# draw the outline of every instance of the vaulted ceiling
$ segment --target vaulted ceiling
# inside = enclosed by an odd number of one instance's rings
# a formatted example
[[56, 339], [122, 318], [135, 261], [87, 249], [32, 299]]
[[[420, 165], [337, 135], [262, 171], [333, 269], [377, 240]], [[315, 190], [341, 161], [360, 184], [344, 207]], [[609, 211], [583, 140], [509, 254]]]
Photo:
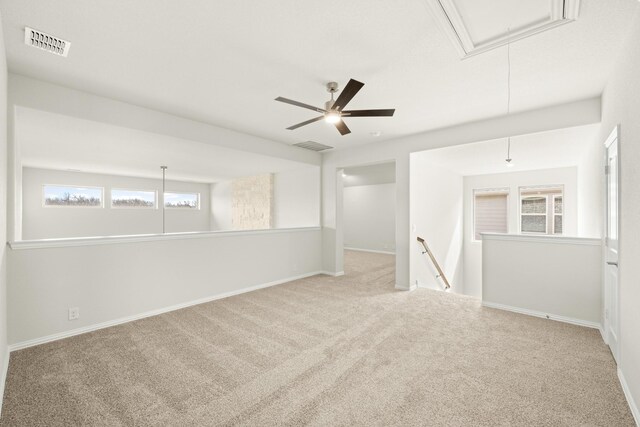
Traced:
[[[339, 148], [374, 142], [507, 113], [507, 58], [505, 46], [462, 60], [425, 0], [349, 1], [326, 0], [321, 2], [293, 0], [254, 1], [84, 0], [0, 0], [10, 71], [289, 144], [313, 140]], [[512, 112], [600, 95], [623, 38], [640, 3], [634, 0], [582, 0], [578, 20], [511, 44], [512, 81]], [[397, 108], [394, 118], [347, 118], [352, 134], [341, 137], [333, 127], [321, 121], [291, 132], [284, 128], [313, 117], [313, 112], [273, 101], [275, 97], [282, 96], [319, 106], [329, 98], [324, 83], [334, 80], [344, 86], [350, 77], [366, 83], [349, 108]], [[62, 58], [26, 46], [23, 41], [26, 25], [72, 41], [68, 58]], [[488, 17], [508, 13], [502, 9], [503, 0], [486, 0]]]

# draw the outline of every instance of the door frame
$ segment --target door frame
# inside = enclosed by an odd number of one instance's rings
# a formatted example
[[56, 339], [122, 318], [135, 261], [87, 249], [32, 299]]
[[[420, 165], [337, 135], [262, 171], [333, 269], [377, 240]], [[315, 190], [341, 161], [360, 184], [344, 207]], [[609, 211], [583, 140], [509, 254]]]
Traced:
[[[603, 218], [604, 228], [602, 259], [603, 273], [602, 272], [603, 286], [603, 338], [605, 342], [610, 348], [615, 360], [618, 357], [621, 339], [619, 328], [619, 318], [620, 296], [619, 288], [620, 268], [620, 189], [620, 125], [616, 125], [605, 141], [604, 144], [604, 162], [605, 167], [604, 182], [604, 216]], [[611, 337], [611, 331], [610, 327], [612, 314], [610, 309], [612, 305], [611, 294], [609, 291], [607, 268], [614, 268], [607, 264], [608, 258], [608, 243], [609, 211], [608, 207], [609, 193], [609, 186], [608, 153], [609, 147], [614, 143], [616, 144], [617, 170], [617, 190], [618, 196], [616, 201], [617, 207], [616, 211], [618, 217], [616, 223], [617, 233], [617, 273], [616, 273], [618, 284], [617, 301], [614, 303], [617, 308], [616, 313], [612, 313], [618, 318], [616, 324], [618, 325], [617, 338], [614, 343]]]

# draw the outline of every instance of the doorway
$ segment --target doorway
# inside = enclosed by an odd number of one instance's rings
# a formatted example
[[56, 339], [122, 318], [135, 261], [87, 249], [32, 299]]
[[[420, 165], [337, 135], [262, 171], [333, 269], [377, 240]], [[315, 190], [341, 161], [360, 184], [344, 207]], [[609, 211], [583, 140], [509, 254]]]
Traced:
[[606, 164], [605, 168], [606, 180], [606, 216], [604, 270], [605, 330], [605, 338], [614, 358], [618, 363], [619, 339], [619, 271], [618, 267], [619, 251], [619, 171], [618, 132], [618, 127], [616, 127], [605, 143], [606, 155]]
[[396, 213], [396, 180], [395, 161], [377, 164], [348, 167], [344, 168], [341, 175], [342, 181], [342, 209], [343, 231], [344, 265], [345, 275], [360, 275], [364, 277], [373, 275], [393, 287], [395, 283]]

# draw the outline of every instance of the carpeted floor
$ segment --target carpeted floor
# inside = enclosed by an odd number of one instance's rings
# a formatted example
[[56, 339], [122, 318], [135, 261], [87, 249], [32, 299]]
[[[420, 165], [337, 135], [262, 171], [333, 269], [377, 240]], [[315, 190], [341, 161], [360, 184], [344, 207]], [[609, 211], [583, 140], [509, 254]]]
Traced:
[[0, 425], [30, 426], [129, 425], [309, 425], [552, 426], [633, 426], [633, 420], [621, 389], [611, 355], [596, 330], [481, 307], [478, 299], [422, 289], [411, 292], [394, 291], [394, 257], [356, 252], [346, 252], [346, 276], [337, 278], [318, 276], [193, 307], [12, 353]]

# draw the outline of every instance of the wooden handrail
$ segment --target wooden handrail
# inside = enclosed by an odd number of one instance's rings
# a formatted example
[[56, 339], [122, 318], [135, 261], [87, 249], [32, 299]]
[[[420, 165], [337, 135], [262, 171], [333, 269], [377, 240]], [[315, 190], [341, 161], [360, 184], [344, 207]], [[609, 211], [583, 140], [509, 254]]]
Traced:
[[442, 278], [445, 285], [445, 289], [450, 289], [450, 285], [444, 273], [436, 260], [434, 256], [428, 247], [424, 239], [418, 236], [417, 241], [421, 243], [424, 248], [423, 254], [428, 254], [432, 262], [436, 268], [438, 272], [438, 277]]

